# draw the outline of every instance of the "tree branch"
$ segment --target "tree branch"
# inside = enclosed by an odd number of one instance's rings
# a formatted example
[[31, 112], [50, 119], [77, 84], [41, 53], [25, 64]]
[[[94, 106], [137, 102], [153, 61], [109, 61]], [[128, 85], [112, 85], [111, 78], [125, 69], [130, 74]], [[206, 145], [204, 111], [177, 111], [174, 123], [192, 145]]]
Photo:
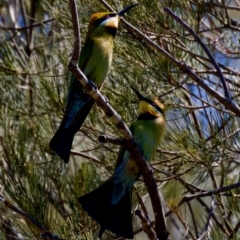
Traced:
[[124, 144], [124, 140], [121, 138], [116, 138], [104, 135], [99, 135], [98, 140], [99, 142], [103, 144], [106, 143], [110, 143], [116, 145], [123, 146]]
[[200, 193], [194, 194], [187, 196], [183, 197], [183, 198], [178, 205], [182, 205], [182, 203], [191, 201], [191, 200], [203, 197], [205, 197], [219, 194], [220, 193], [232, 190], [236, 188], [240, 187], [240, 182], [237, 182], [237, 183], [220, 188], [209, 191], [205, 191]]
[[196, 219], [194, 215], [194, 211], [193, 210], [190, 202], [187, 203], [189, 209], [192, 220], [193, 225], [194, 227], [196, 238], [198, 238], [199, 237], [197, 229], [197, 224]]
[[200, 237], [197, 239], [199, 240], [203, 239], [207, 233], [210, 225], [210, 221], [212, 216], [214, 212], [215, 206], [214, 196], [212, 194], [212, 198], [211, 207], [209, 211], [209, 214], [206, 225], [205, 226], [204, 231]]
[[240, 221], [238, 221], [238, 222], [230, 235], [229, 238], [230, 239], [234, 238], [240, 227]]
[[134, 188], [135, 191], [134, 191], [136, 195], [138, 202], [138, 203], [140, 206], [142, 210], [145, 215], [148, 215], [148, 213], [143, 201], [139, 193], [140, 192], [137, 192], [135, 185]]
[[97, 159], [93, 157], [89, 156], [88, 155], [81, 152], [75, 150], [71, 150], [71, 154], [78, 156], [80, 156], [87, 159], [92, 161], [100, 165], [102, 165], [101, 161], [100, 161]]
[[166, 228], [165, 218], [162, 209], [161, 201], [156, 181], [153, 176], [153, 172], [147, 163], [144, 159], [135, 141], [134, 140], [130, 131], [119, 115], [117, 113], [108, 103], [105, 98], [101, 95], [100, 91], [91, 84], [86, 77], [78, 67], [78, 60], [80, 52], [80, 28], [78, 23], [78, 19], [76, 5], [76, 0], [69, 0], [71, 11], [73, 27], [74, 36], [75, 38], [73, 54], [71, 60], [69, 64], [69, 71], [71, 71], [86, 89], [88, 94], [92, 97], [101, 108], [112, 123], [116, 126], [123, 136], [126, 142], [126, 146], [131, 156], [137, 163], [144, 180], [146, 186], [148, 190], [150, 198], [152, 203], [153, 211], [155, 215], [155, 226], [156, 234], [158, 238], [163, 240], [168, 239], [169, 234]]
[[147, 235], [150, 240], [157, 240], [156, 234], [155, 233], [152, 227], [152, 225], [147, 215], [143, 215], [141, 211], [142, 210], [136, 210], [135, 213], [139, 218], [140, 219], [142, 224], [142, 228]]
[[49, 22], [51, 22], [55, 20], [54, 18], [51, 18], [46, 20], [30, 25], [31, 26], [19, 27], [19, 28], [4, 26], [5, 27], [0, 26], [0, 30], [4, 30], [8, 31], [6, 30], [18, 31], [22, 31], [28, 29], [35, 28], [33, 27], [41, 26]]

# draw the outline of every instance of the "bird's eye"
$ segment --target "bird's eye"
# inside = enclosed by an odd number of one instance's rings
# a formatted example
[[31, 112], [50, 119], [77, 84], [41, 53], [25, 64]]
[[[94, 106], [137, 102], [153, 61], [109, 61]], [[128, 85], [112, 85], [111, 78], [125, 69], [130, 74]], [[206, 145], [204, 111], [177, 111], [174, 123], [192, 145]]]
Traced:
[[153, 101], [151, 105], [156, 109], [161, 112], [161, 108], [154, 102]]
[[158, 111], [163, 114], [163, 111], [160, 106], [159, 106], [154, 102], [152, 102], [151, 105]]
[[113, 13], [109, 13], [111, 14], [108, 14], [104, 16], [104, 20], [115, 16], [117, 14]]
[[95, 25], [97, 26], [101, 25], [101, 23], [105, 21], [107, 19], [111, 17], [111, 14], [106, 14], [108, 15], [105, 15], [95, 21]]
[[158, 107], [153, 101], [151, 105], [156, 108], [158, 108]]

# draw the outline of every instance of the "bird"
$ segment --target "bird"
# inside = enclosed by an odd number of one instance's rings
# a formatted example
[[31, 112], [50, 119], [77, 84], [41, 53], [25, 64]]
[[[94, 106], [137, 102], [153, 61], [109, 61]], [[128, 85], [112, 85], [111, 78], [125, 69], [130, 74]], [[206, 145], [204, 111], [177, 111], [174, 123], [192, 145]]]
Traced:
[[[126, 238], [132, 239], [134, 235], [133, 234], [131, 210], [131, 191], [134, 183], [140, 176], [140, 172], [135, 160], [131, 158], [130, 154], [123, 145], [121, 146], [118, 155], [114, 172], [111, 177], [96, 189], [91, 192], [79, 197], [78, 200], [84, 211], [97, 222], [100, 224], [99, 238], [101, 238], [103, 233], [106, 229], [119, 236]], [[137, 89], [131, 86], [131, 87], [138, 97], [139, 101], [139, 115], [136, 121], [131, 124], [130, 130], [138, 146], [142, 151], [144, 159], [148, 162], [152, 159], [154, 154], [156, 151], [159, 144], [165, 133], [166, 124], [164, 108], [163, 104], [159, 102], [157, 98], [144, 97]]]
[[[85, 43], [81, 51], [78, 65], [90, 82], [99, 88], [100, 90], [109, 71], [112, 62], [113, 46], [114, 38], [117, 32], [119, 22], [121, 17], [132, 8], [139, 4], [133, 4], [116, 13], [112, 12], [108, 12], [96, 13], [92, 15], [89, 23]], [[65, 163], [69, 163], [70, 152], [74, 136], [84, 122], [94, 103], [94, 99], [89, 95], [86, 92], [84, 88], [78, 80], [72, 75], [68, 93], [65, 113], [59, 127], [49, 144], [51, 150], [57, 153], [57, 154]]]

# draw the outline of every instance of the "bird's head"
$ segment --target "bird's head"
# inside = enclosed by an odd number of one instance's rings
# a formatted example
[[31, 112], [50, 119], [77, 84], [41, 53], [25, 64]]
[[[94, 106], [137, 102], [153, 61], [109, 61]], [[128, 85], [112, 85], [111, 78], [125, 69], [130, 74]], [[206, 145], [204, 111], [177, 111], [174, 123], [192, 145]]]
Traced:
[[125, 8], [117, 13], [113, 12], [108, 12], [96, 13], [91, 16], [90, 22], [88, 28], [88, 32], [87, 37], [89, 37], [89, 39], [92, 35], [97, 36], [95, 35], [100, 35], [105, 32], [115, 37], [115, 36], [117, 32], [118, 26], [120, 19], [125, 13], [138, 4], [134, 4]]
[[159, 102], [157, 98], [148, 98], [143, 96], [138, 90], [131, 86], [131, 88], [136, 94], [137, 95], [140, 102], [139, 103], [139, 113], [140, 115], [145, 114], [149, 114], [155, 117], [163, 117], [165, 116], [164, 111], [164, 106], [163, 104]]

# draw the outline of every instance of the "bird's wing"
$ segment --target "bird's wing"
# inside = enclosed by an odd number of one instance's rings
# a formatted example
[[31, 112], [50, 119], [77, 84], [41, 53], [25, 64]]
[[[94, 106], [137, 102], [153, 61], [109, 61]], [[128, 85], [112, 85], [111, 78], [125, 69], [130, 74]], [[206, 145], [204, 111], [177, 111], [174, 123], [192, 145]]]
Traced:
[[[119, 150], [118, 155], [115, 166], [115, 169], [117, 169], [117, 168], [121, 163], [123, 159], [124, 154], [126, 150], [126, 147], [125, 146], [121, 146]], [[132, 134], [133, 135], [134, 135], [134, 131], [133, 124], [132, 124], [129, 129], [130, 129], [130, 130]]]
[[79, 60], [79, 66], [82, 71], [84, 71], [85, 68], [87, 63], [89, 60], [93, 51], [94, 45], [93, 41], [89, 39], [87, 39], [81, 51], [80, 57]]
[[[74, 100], [75, 98], [79, 98], [84, 92], [84, 88], [79, 81], [78, 82], [73, 74], [71, 77], [71, 78], [69, 90], [67, 98], [67, 102], [66, 111], [67, 111]], [[92, 40], [88, 40], [82, 48], [79, 60], [79, 67], [84, 73], [84, 69], [88, 62], [91, 56], [92, 51], [93, 47], [93, 42]]]
[[116, 162], [115, 167], [115, 171], [117, 169], [121, 162], [123, 158], [124, 154], [126, 150], [126, 147], [125, 146], [121, 146], [119, 150]]

